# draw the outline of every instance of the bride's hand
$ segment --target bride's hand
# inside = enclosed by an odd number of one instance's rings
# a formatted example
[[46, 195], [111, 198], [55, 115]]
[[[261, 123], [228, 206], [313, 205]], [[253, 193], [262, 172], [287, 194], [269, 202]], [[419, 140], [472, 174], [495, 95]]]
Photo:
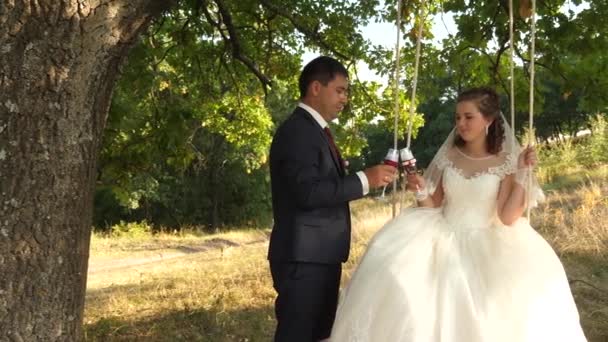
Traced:
[[415, 192], [421, 189], [424, 189], [426, 185], [425, 182], [424, 178], [418, 174], [413, 173], [415, 174], [408, 174], [407, 177], [407, 182], [406, 189], [410, 191]]
[[533, 146], [527, 146], [520, 154], [518, 160], [518, 169], [523, 169], [529, 167], [534, 167], [537, 163], [537, 157], [536, 152]]

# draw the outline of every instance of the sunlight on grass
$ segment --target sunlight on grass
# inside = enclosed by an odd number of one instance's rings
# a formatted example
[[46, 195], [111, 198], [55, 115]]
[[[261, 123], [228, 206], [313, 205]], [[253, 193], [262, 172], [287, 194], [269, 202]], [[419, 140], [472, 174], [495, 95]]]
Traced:
[[192, 229], [184, 229], [180, 231], [144, 235], [113, 237], [106, 234], [94, 233], [91, 239], [91, 248], [90, 253], [93, 258], [101, 258], [114, 259], [118, 257], [127, 257], [155, 255], [160, 251], [169, 251], [184, 247], [195, 247], [200, 245], [207, 241], [213, 240], [218, 241], [223, 240], [238, 244], [255, 240], [265, 239], [270, 230], [256, 229], [251, 229], [236, 229], [218, 233], [219, 234], [208, 234]]
[[[274, 327], [273, 303], [275, 294], [272, 288], [266, 257], [269, 228], [256, 230], [245, 229], [210, 235], [199, 234], [192, 230], [180, 233], [162, 233], [145, 237], [112, 239], [99, 235], [93, 236], [90, 263], [118, 263], [125, 258], [150, 258], [159, 253], [174, 253], [187, 248], [198, 252], [186, 253], [178, 258], [158, 260], [139, 265], [97, 271], [89, 274], [85, 316], [86, 341], [270, 341]], [[605, 173], [593, 170], [584, 174], [578, 173], [569, 182], [567, 187], [558, 189], [548, 187], [546, 202], [533, 211], [532, 224], [556, 250], [564, 262], [581, 315], [582, 322], [590, 342], [606, 341], [608, 337], [608, 209], [608, 178]], [[343, 283], [347, 281], [363, 253], [370, 238], [391, 216], [391, 204], [367, 198], [352, 203], [353, 235], [351, 257], [344, 267]], [[412, 202], [408, 194], [405, 207]]]
[[127, 273], [94, 275], [103, 279], [103, 283], [98, 281], [94, 288], [89, 287], [86, 308], [87, 340], [172, 341], [239, 341], [268, 340], [273, 320], [271, 305], [274, 295], [265, 259], [266, 243], [259, 243], [205, 252], [191, 256], [145, 266], [131, 270]]

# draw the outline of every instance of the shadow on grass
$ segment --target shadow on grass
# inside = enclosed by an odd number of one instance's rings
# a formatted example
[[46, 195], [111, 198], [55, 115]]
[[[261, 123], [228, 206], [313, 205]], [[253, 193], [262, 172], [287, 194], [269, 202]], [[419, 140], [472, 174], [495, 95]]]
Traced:
[[[198, 308], [192, 309], [184, 305], [184, 309], [169, 311], [137, 320], [115, 314], [103, 318], [91, 324], [85, 325], [86, 341], [146, 341], [154, 342], [187, 341], [237, 342], [271, 341], [275, 325], [272, 306], [255, 307], [236, 310], [223, 310], [224, 304], [219, 300], [208, 310]], [[608, 342], [608, 260], [596, 256], [569, 254], [560, 256], [570, 278], [571, 288], [579, 310], [582, 324], [589, 342]], [[103, 307], [105, 303], [112, 300], [113, 288], [89, 291], [87, 300], [98, 302]], [[149, 291], [157, 285], [148, 284], [143, 286], [126, 286], [130, 292]], [[164, 285], [166, 289], [171, 289], [171, 283]]]
[[142, 320], [132, 320], [127, 317], [112, 316], [103, 318], [92, 324], [85, 325], [85, 341], [139, 341], [154, 342], [193, 341], [226, 342], [238, 342], [271, 341], [275, 325], [272, 307], [262, 307], [260, 308], [247, 308], [235, 311], [223, 311], [215, 309], [205, 310], [200, 309], [192, 310], [187, 309], [176, 311], [168, 312]]
[[608, 256], [598, 256], [576, 253], [569, 253], [560, 257], [568, 275], [571, 289], [579, 311], [582, 325], [589, 342], [608, 342]]

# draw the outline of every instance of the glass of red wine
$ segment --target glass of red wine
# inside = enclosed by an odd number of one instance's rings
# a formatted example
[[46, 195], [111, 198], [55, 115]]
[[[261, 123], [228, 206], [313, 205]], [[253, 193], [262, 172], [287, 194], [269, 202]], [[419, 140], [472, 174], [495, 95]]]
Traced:
[[[398, 168], [399, 164], [398, 165], [399, 159], [399, 151], [395, 149], [391, 148], [389, 148], [383, 162], [384, 164], [394, 166], [392, 167]], [[385, 201], [386, 200], [385, 193], [385, 191], [387, 186], [384, 186], [383, 189], [381, 196], [377, 199]]]
[[[416, 164], [416, 160], [412, 152], [409, 148], [404, 148], [400, 150], [400, 154], [401, 164], [402, 167], [408, 175], [412, 174], [416, 174], [418, 171]], [[420, 194], [420, 189], [417, 188], [416, 194]]]
[[414, 174], [417, 172], [416, 161], [411, 150], [408, 148], [404, 148], [399, 151], [401, 152], [400, 153], [401, 165], [408, 175], [409, 174]]

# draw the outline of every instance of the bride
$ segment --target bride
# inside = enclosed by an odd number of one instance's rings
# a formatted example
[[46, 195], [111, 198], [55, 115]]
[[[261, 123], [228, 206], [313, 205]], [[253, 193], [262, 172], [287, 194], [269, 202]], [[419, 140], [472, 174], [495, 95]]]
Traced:
[[533, 206], [544, 196], [535, 181], [526, 195], [529, 169], [536, 164], [536, 154], [532, 148], [521, 149], [500, 111], [499, 97], [492, 89], [476, 88], [460, 94], [457, 100], [454, 129], [437, 153], [423, 176], [408, 175], [408, 190], [417, 190], [418, 208], [405, 209], [374, 236], [341, 299], [331, 337], [332, 342], [353, 341], [390, 342], [575, 342], [586, 341], [563, 267], [550, 245], [521, 217], [527, 205]]

